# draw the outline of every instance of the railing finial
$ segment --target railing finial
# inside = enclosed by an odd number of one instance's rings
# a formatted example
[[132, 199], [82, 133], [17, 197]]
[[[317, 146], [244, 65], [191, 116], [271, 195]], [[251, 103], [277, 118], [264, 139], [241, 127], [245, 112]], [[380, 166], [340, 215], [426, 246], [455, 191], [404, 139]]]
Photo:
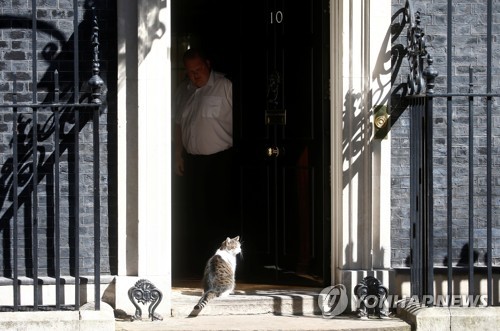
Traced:
[[92, 91], [91, 94], [91, 103], [98, 104], [102, 104], [101, 95], [101, 89], [104, 84], [104, 82], [99, 75], [100, 71], [99, 54], [99, 29], [97, 17], [95, 7], [92, 7], [93, 14], [92, 41], [93, 50], [92, 69], [92, 76], [87, 83], [90, 85]]
[[435, 80], [435, 79], [438, 75], [438, 71], [433, 67], [433, 60], [431, 55], [427, 53], [427, 67], [423, 70], [423, 75], [426, 81], [426, 91], [428, 95], [430, 95], [434, 94]]

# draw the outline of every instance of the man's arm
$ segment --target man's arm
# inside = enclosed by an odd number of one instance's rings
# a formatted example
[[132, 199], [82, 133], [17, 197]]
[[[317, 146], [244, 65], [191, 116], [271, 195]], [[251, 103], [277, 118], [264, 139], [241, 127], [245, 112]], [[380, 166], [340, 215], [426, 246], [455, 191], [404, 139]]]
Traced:
[[182, 176], [184, 175], [184, 164], [183, 153], [182, 134], [181, 127], [179, 124], [175, 124], [174, 135], [174, 160], [175, 174]]

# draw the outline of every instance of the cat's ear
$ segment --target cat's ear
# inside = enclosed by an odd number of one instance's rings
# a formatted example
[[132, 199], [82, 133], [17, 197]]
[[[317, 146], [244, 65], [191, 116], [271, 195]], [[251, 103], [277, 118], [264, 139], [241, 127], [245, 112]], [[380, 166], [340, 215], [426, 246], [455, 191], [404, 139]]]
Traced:
[[228, 236], [225, 241], [226, 244], [229, 244], [231, 240]]
[[237, 236], [232, 239], [238, 241], [239, 241], [239, 236]]

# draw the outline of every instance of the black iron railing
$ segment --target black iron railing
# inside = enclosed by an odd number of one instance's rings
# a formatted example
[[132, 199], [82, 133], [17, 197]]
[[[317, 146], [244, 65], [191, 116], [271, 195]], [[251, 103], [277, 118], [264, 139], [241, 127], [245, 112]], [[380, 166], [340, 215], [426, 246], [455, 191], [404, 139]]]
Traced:
[[[493, 135], [492, 128], [493, 98], [500, 96], [492, 91], [492, 0], [487, 0], [486, 27], [486, 92], [478, 93], [474, 91], [474, 68], [469, 66], [469, 90], [463, 93], [453, 93], [453, 77], [452, 58], [453, 36], [452, 1], [448, 1], [447, 56], [447, 93], [435, 93], [434, 89], [435, 79], [438, 74], [433, 68], [433, 59], [426, 49], [424, 32], [421, 26], [420, 13], [414, 10], [412, 0], [406, 0], [405, 17], [408, 24], [408, 37], [407, 56], [409, 61], [408, 94], [405, 98], [410, 113], [411, 193], [410, 211], [411, 223], [411, 256], [410, 260], [411, 272], [411, 295], [435, 297], [435, 273], [444, 269], [446, 273], [448, 304], [453, 304], [452, 297], [458, 295], [464, 295], [457, 286], [457, 273], [463, 274], [466, 270], [468, 277], [468, 297], [481, 294], [475, 288], [477, 273], [482, 273], [487, 282], [487, 305], [493, 305], [493, 230], [492, 217], [493, 213], [492, 166], [492, 145]], [[468, 209], [468, 240], [462, 262], [457, 263], [454, 243], [457, 226], [454, 220], [453, 209], [455, 184], [453, 167], [456, 160], [453, 143], [456, 138], [453, 131], [453, 121], [460, 112], [467, 113], [463, 118], [468, 118], [467, 146], [468, 170], [463, 176], [468, 176], [468, 200], [466, 205], [460, 206]], [[434, 158], [433, 154], [436, 150], [433, 124], [436, 118], [434, 112], [435, 102], [446, 107], [446, 148], [438, 151], [446, 154], [446, 204], [446, 256], [444, 268], [438, 268], [435, 264], [436, 259], [435, 222], [435, 192], [443, 189], [434, 183]], [[475, 201], [478, 197], [475, 178], [477, 139], [485, 139], [486, 149], [480, 154], [487, 156], [484, 165], [486, 175], [483, 195], [486, 200], [486, 221], [482, 228], [487, 233], [481, 238], [486, 241], [485, 263], [479, 267], [477, 262], [476, 249], [478, 236], [475, 232], [478, 222], [475, 212]], [[477, 132], [475, 121], [477, 117], [485, 118], [485, 132]], [[435, 303], [427, 300], [430, 305]]]
[[[93, 225], [95, 310], [100, 309], [100, 182], [100, 152], [99, 119], [101, 104], [101, 89], [103, 82], [99, 75], [99, 31], [95, 10], [92, 10], [92, 35], [91, 39], [92, 55], [92, 76], [87, 82], [89, 90], [81, 93], [79, 71], [80, 64], [79, 33], [79, 19], [78, 0], [73, 0], [74, 20], [73, 46], [71, 52], [73, 56], [73, 81], [68, 89], [61, 91], [59, 73], [56, 69], [52, 74], [52, 90], [43, 102], [38, 102], [37, 79], [38, 70], [37, 29], [37, 1], [33, 0], [31, 9], [32, 77], [32, 97], [30, 102], [18, 102], [19, 96], [17, 76], [15, 73], [12, 84], [11, 103], [0, 105], [0, 113], [11, 114], [12, 142], [12, 173], [11, 194], [12, 204], [5, 216], [12, 219], [12, 240], [10, 240], [12, 261], [11, 268], [8, 272], [12, 274], [13, 299], [12, 311], [25, 310], [27, 305], [21, 301], [20, 286], [27, 276], [33, 287], [33, 305], [29, 309], [38, 310], [42, 306], [40, 270], [39, 259], [39, 204], [38, 185], [45, 179], [53, 194], [50, 198], [53, 204], [47, 205], [53, 218], [53, 250], [55, 289], [55, 310], [67, 308], [62, 288], [70, 275], [75, 282], [74, 303], [70, 308], [79, 309], [81, 289], [80, 264], [80, 213], [81, 207], [80, 186], [80, 132], [86, 122], [91, 122], [93, 129], [93, 172], [94, 220]], [[70, 187], [71, 204], [70, 215], [60, 207], [62, 186], [60, 178], [61, 155], [68, 152], [71, 148], [73, 166], [71, 170]], [[46, 159], [40, 158], [38, 145], [41, 138], [39, 116], [46, 118], [52, 117], [50, 132], [52, 132], [52, 155]], [[69, 256], [61, 254], [61, 216], [64, 212], [65, 219], [73, 218], [72, 239]], [[19, 238], [20, 228], [19, 209], [25, 201], [31, 206], [30, 219], [30, 238]], [[61, 262], [63, 258], [72, 260], [73, 265], [71, 275], [61, 273]], [[19, 271], [20, 258], [30, 262], [29, 271], [22, 275]], [[29, 138], [24, 134], [27, 117], [30, 123]], [[25, 253], [28, 249], [31, 255], [29, 259], [20, 252], [21, 248]], [[24, 179], [27, 172], [29, 177], [29, 184]], [[24, 141], [18, 141], [21, 134]], [[45, 145], [48, 137], [43, 137]], [[32, 247], [26, 247], [30, 242]], [[66, 129], [71, 124], [71, 129]]]

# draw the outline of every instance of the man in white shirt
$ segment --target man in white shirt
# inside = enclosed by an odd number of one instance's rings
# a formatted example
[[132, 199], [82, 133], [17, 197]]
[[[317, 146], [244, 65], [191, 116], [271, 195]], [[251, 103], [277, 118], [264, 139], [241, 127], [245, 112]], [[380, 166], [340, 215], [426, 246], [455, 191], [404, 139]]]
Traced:
[[234, 205], [233, 160], [233, 139], [232, 82], [222, 74], [212, 70], [210, 62], [199, 49], [189, 49], [184, 55], [183, 60], [188, 80], [179, 87], [176, 94], [175, 105], [176, 110], [174, 140], [174, 171], [178, 176], [182, 176], [186, 184], [185, 219], [190, 233], [189, 238], [194, 239], [193, 235], [200, 234], [199, 238], [196, 237], [198, 254], [208, 259], [206, 253], [213, 254], [214, 248], [210, 245], [218, 245], [223, 238], [236, 235], [237, 220], [233, 218]]
[[211, 70], [210, 63], [199, 51], [190, 48], [184, 56], [184, 63], [189, 80], [181, 86], [177, 96], [176, 133], [175, 168], [177, 174], [182, 176], [184, 171], [183, 166], [184, 162], [182, 152], [184, 148], [187, 153], [193, 155], [210, 155], [230, 149], [232, 145], [232, 82], [221, 74]]

